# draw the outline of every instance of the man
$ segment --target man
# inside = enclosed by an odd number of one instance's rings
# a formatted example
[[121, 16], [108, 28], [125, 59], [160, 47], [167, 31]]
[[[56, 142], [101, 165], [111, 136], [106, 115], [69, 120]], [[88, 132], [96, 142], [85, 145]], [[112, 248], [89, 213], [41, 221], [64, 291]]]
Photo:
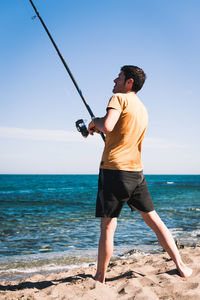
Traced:
[[108, 103], [106, 116], [100, 118], [96, 118], [88, 125], [88, 130], [91, 135], [95, 132], [103, 132], [106, 136], [105, 145], [100, 166], [99, 181], [96, 208], [96, 217], [101, 217], [101, 233], [99, 243], [97, 270], [95, 280], [105, 283], [105, 276], [108, 265], [113, 252], [113, 242], [114, 234], [117, 224], [117, 219], [124, 204], [127, 203], [132, 210], [137, 209], [140, 213], [146, 223], [155, 233], [161, 246], [166, 250], [176, 265], [179, 272], [182, 277], [188, 277], [192, 274], [192, 270], [184, 264], [181, 258], [172, 236], [170, 232], [155, 211], [143, 172], [143, 166], [141, 160], [141, 155], [142, 143], [147, 126], [148, 120], [148, 115], [144, 106], [136, 94], [142, 87], [145, 81], [146, 76], [143, 70], [135, 66], [123, 66], [119, 75], [114, 81], [113, 95]]

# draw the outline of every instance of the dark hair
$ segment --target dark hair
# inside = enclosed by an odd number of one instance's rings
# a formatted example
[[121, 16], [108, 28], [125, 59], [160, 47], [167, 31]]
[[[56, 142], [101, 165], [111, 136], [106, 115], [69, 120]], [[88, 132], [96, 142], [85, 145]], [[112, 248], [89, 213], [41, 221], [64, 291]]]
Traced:
[[145, 81], [146, 77], [146, 75], [142, 69], [136, 66], [128, 65], [126, 65], [121, 68], [125, 76], [125, 81], [131, 78], [134, 80], [132, 88], [133, 91], [138, 92], [142, 87]]

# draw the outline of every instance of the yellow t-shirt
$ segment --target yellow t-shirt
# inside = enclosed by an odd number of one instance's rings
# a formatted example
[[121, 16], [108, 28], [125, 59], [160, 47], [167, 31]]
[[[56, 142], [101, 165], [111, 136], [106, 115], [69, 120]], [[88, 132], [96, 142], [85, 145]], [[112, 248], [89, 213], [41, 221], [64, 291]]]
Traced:
[[107, 109], [112, 108], [117, 110], [120, 112], [120, 116], [114, 128], [111, 132], [106, 135], [105, 145], [100, 166], [100, 168], [107, 169], [115, 170], [134, 171], [139, 171], [143, 169], [143, 166], [141, 160], [141, 149], [142, 143], [147, 126], [148, 122], [148, 116], [147, 111], [145, 107], [136, 95], [135, 93], [131, 92], [129, 93], [117, 93], [112, 96], [108, 104]]

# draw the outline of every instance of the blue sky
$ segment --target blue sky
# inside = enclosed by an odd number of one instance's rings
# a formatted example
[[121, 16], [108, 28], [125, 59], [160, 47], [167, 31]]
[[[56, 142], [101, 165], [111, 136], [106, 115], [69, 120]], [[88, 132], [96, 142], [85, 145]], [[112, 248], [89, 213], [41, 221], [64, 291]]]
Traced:
[[[137, 94], [149, 110], [149, 125], [143, 146], [144, 173], [149, 174], [199, 174], [200, 164], [199, 114], [200, 110], [199, 91], [200, 42], [199, 38], [200, 24], [199, 18], [200, 4], [199, 0], [167, 0], [139, 0], [126, 2], [122, 0], [83, 1], [49, 0], [35, 0], [34, 2], [41, 16], [49, 29], [91, 108], [96, 116], [103, 116], [108, 100], [112, 94], [113, 80], [119, 72], [121, 66], [128, 64], [138, 65], [143, 68], [147, 75], [147, 79], [142, 91]], [[76, 130], [74, 124], [77, 119], [83, 118], [90, 122], [89, 115], [38, 19], [31, 20], [35, 14], [28, 0], [0, 1], [1, 66], [0, 79], [1, 88], [0, 133], [0, 174], [17, 173], [31, 173], [35, 174], [48, 173], [88, 173], [97, 174], [104, 143], [98, 135], [84, 139]]]

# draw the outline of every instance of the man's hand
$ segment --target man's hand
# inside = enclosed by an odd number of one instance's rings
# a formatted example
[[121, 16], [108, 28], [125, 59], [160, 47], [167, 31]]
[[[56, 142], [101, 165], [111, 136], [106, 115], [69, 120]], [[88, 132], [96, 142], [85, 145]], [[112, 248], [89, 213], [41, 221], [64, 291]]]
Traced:
[[92, 120], [89, 125], [88, 127], [88, 131], [91, 136], [92, 134], [93, 136], [94, 132], [99, 133], [101, 132], [96, 128], [94, 121]]
[[120, 113], [119, 111], [115, 109], [109, 108], [105, 117], [99, 118], [94, 118], [90, 123], [88, 127], [89, 134], [93, 135], [95, 131], [97, 133], [103, 132], [105, 134], [107, 134], [111, 132], [119, 119]]

